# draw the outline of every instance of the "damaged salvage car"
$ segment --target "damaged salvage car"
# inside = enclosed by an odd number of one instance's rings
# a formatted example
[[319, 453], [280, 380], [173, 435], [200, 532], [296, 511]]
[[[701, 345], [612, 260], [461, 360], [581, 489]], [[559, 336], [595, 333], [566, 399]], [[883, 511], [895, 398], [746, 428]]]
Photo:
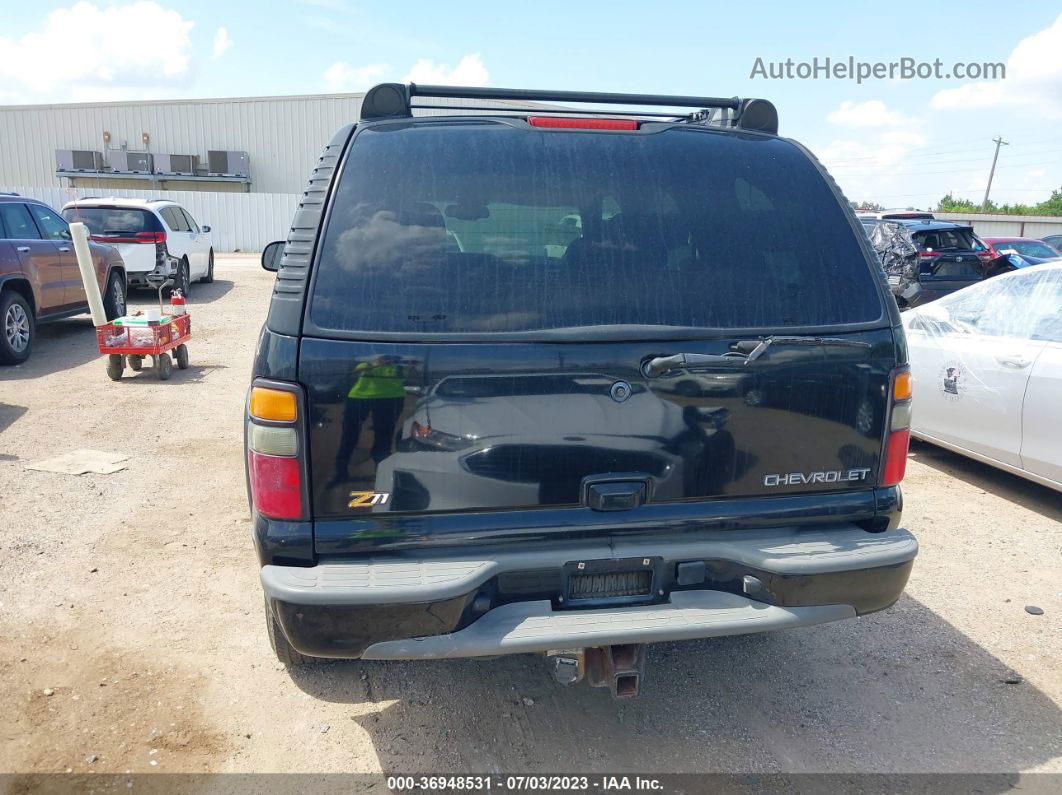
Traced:
[[911, 430], [916, 437], [1062, 492], [1062, 425], [1057, 421], [1062, 400], [1062, 261], [1020, 268], [952, 294], [939, 301], [904, 314], [913, 376], [920, 397]]
[[884, 270], [891, 291], [901, 309], [924, 304], [976, 283], [987, 277], [1009, 269], [1008, 263], [993, 263], [994, 255], [973, 233], [972, 227], [928, 219], [904, 219], [899, 220], [863, 221], [867, 234]]
[[[560, 682], [588, 681], [625, 697], [639, 692], [648, 644], [809, 626], [863, 615], [892, 606], [905, 588], [918, 545], [901, 523], [901, 491], [909, 434], [911, 386], [901, 317], [858, 220], [824, 169], [801, 145], [777, 135], [777, 113], [766, 100], [538, 91], [385, 84], [367, 92], [359, 121], [338, 131], [316, 166], [286, 241], [266, 247], [262, 266], [277, 272], [268, 318], [260, 336], [245, 418], [248, 487], [269, 638], [279, 660], [291, 667], [321, 659], [414, 660], [543, 652]], [[478, 114], [415, 116], [430, 97], [513, 103]], [[622, 118], [586, 117], [527, 106], [532, 101], [623, 105]], [[648, 106], [693, 108], [689, 114], [637, 113]]]

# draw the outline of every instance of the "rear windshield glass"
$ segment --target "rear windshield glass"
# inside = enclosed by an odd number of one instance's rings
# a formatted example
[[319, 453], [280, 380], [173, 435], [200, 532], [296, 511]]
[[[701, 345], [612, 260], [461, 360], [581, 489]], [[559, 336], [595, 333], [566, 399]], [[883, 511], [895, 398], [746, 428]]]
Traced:
[[63, 210], [62, 215], [69, 222], [82, 222], [87, 226], [90, 234], [99, 237], [126, 235], [132, 233], [161, 231], [158, 219], [150, 212], [141, 209], [122, 207], [71, 207]]
[[975, 246], [972, 231], [965, 229], [941, 229], [915, 232], [911, 235], [916, 243], [922, 250], [972, 250]]
[[309, 319], [319, 328], [352, 331], [427, 333], [513, 332], [609, 325], [734, 328], [816, 326], [877, 320], [883, 313], [871, 270], [838, 202], [811, 162], [795, 146], [777, 139], [678, 129], [645, 136], [526, 130], [503, 124], [470, 122], [393, 126], [364, 130], [354, 142], [339, 180], [319, 259]]

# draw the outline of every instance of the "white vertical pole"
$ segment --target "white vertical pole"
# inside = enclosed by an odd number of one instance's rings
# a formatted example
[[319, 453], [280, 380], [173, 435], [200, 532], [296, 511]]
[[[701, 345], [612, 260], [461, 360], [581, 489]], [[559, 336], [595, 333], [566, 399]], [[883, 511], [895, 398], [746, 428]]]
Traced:
[[82, 222], [70, 223], [70, 229], [75, 251], [93, 322], [96, 327], [102, 326], [108, 323], [99, 286], [95, 267], [92, 260], [88, 242], [88, 230]]

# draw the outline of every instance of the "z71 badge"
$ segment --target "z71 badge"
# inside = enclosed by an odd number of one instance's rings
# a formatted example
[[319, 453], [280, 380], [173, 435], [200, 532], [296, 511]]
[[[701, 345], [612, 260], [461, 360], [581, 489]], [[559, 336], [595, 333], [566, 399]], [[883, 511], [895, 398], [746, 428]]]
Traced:
[[769, 474], [764, 477], [764, 485], [768, 487], [821, 483], [851, 482], [865, 480], [871, 470], [870, 468], [856, 468], [858, 469], [823, 471], [805, 473], [795, 472], [789, 473]]
[[362, 491], [352, 491], [350, 494], [351, 499], [347, 506], [351, 508], [362, 508], [386, 504], [390, 495], [389, 493]]

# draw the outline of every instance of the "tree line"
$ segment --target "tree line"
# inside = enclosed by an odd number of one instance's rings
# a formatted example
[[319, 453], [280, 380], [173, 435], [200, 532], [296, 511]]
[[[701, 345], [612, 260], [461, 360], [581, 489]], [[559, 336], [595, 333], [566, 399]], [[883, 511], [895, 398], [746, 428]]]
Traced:
[[[1053, 190], [1051, 196], [1046, 200], [1033, 205], [1004, 203], [1000, 204], [989, 200], [987, 204], [953, 196], [950, 192], [939, 200], [933, 210], [937, 212], [970, 213], [984, 213], [1013, 215], [1062, 216], [1062, 189]], [[853, 209], [879, 212], [888, 209], [877, 202], [869, 201], [851, 201]], [[917, 208], [909, 207], [910, 211]]]

